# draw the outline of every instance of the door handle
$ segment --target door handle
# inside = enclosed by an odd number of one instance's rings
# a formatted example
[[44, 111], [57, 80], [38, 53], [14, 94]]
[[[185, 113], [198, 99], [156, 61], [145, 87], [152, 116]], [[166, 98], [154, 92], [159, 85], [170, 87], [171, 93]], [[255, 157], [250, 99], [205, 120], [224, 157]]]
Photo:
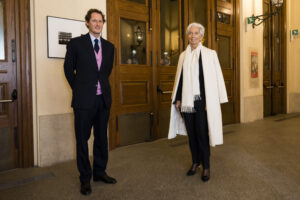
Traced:
[[279, 88], [284, 88], [285, 87], [282, 83], [281, 85], [275, 85], [275, 87], [281, 89]]
[[18, 90], [14, 89], [11, 95], [11, 99], [5, 100], [0, 100], [0, 103], [10, 103], [14, 102], [17, 98], [17, 91]]
[[172, 91], [163, 91], [158, 85], [157, 87], [157, 92], [159, 92], [163, 94], [172, 94]]
[[266, 86], [268, 85], [264, 85], [264, 87], [267, 89], [271, 89], [275, 87], [272, 85]]

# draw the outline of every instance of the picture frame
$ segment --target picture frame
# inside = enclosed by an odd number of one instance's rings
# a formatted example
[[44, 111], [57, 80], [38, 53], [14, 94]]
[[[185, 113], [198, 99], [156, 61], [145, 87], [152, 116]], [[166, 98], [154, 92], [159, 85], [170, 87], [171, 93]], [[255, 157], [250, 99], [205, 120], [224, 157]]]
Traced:
[[251, 78], [258, 78], [258, 52], [252, 51], [251, 54], [251, 70], [250, 68], [251, 74]]
[[48, 58], [52, 58], [63, 59], [65, 58], [66, 50], [66, 45], [70, 40], [72, 38], [77, 37], [81, 35], [85, 34], [89, 31], [88, 30], [85, 24], [85, 21], [71, 19], [49, 16], [47, 16], [47, 50]]

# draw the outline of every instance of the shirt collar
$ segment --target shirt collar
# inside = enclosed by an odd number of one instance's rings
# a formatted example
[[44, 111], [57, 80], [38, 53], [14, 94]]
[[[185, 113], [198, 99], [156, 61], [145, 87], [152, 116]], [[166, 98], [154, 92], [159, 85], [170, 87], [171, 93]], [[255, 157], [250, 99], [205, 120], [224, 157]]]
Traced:
[[97, 38], [96, 38], [90, 33], [89, 33], [91, 41], [92, 41], [93, 47], [94, 45], [94, 40], [97, 39], [98, 39], [98, 43], [100, 47], [101, 41], [101, 37], [100, 36]]

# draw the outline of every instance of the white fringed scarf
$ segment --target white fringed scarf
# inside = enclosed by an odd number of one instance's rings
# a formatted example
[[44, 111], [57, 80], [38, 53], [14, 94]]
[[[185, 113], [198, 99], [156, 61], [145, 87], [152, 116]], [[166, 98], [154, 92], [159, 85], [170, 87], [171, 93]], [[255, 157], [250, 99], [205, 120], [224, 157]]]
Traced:
[[192, 50], [191, 49], [190, 45], [187, 46], [185, 53], [185, 57], [183, 63], [183, 72], [182, 97], [181, 108], [181, 112], [190, 113], [196, 112], [195, 111], [194, 106], [194, 102], [195, 100], [199, 100], [201, 99], [200, 94], [199, 71], [199, 57], [202, 46], [200, 42], [198, 46], [196, 49]]

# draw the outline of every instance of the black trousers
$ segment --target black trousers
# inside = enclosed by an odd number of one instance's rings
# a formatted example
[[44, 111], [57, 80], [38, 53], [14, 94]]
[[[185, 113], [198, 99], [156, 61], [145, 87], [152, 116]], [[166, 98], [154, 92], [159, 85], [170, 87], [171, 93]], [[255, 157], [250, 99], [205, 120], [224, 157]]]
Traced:
[[98, 95], [95, 104], [94, 109], [74, 109], [75, 123], [76, 146], [77, 164], [78, 169], [80, 174], [80, 181], [83, 182], [90, 181], [92, 175], [92, 171], [89, 159], [88, 143], [91, 133], [91, 128], [93, 127], [94, 134], [93, 155], [93, 176], [101, 176], [105, 174], [108, 158], [107, 126], [109, 115], [109, 109], [105, 108], [105, 103], [102, 95]]
[[194, 113], [183, 113], [182, 112], [185, 123], [189, 139], [189, 144], [192, 156], [192, 159], [193, 163], [198, 163], [198, 164], [202, 163], [204, 169], [208, 169], [210, 166], [210, 147], [209, 142], [208, 129], [207, 114], [205, 108], [205, 103], [204, 103], [200, 101], [195, 101], [195, 108], [196, 112]]

